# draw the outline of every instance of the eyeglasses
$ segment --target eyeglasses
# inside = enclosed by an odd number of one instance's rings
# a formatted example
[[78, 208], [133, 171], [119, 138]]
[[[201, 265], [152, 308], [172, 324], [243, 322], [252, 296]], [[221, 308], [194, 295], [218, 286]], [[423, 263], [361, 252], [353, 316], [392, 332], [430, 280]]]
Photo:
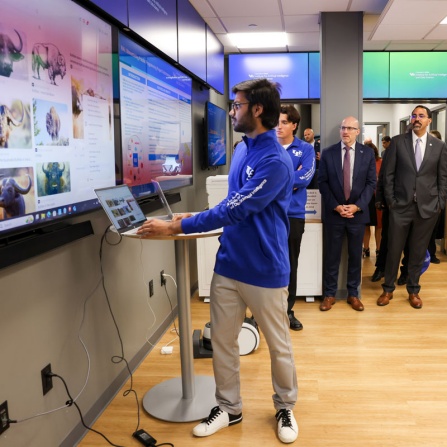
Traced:
[[345, 131], [351, 132], [352, 131], [358, 130], [358, 128], [353, 127], [339, 126], [340, 130], [344, 132]]
[[423, 114], [412, 114], [411, 117], [411, 119], [415, 119], [417, 118], [421, 119], [428, 118], [428, 116]]
[[234, 112], [235, 111], [236, 111], [240, 109], [242, 105], [247, 104], [249, 104], [249, 102], [234, 102], [231, 106]]

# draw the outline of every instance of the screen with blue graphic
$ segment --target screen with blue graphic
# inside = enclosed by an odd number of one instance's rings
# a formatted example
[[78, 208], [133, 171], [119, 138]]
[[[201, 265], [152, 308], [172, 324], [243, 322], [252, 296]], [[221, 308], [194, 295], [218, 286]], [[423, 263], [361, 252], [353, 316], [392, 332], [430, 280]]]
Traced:
[[268, 53], [266, 54], [229, 54], [229, 75], [230, 99], [234, 99], [234, 95], [231, 91], [232, 87], [240, 82], [252, 79], [258, 79], [265, 78], [271, 81], [281, 84], [281, 100], [296, 99], [309, 99], [309, 53]]
[[131, 187], [133, 194], [137, 197], [143, 197], [155, 193], [151, 181], [156, 180], [162, 184], [163, 191], [192, 184], [192, 116], [191, 109], [192, 79], [164, 60], [144, 48], [124, 35], [119, 34], [119, 68], [122, 163], [123, 182]]
[[207, 167], [221, 166], [226, 164], [226, 124], [227, 112], [223, 109], [207, 101], [205, 117], [206, 127], [206, 145]]

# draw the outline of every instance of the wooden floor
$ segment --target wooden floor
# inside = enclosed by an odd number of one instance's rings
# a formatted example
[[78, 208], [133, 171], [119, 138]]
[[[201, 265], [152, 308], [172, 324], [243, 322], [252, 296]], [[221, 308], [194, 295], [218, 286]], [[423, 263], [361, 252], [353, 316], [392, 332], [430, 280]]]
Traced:
[[[378, 307], [375, 302], [381, 291], [380, 283], [371, 283], [370, 277], [374, 269], [375, 256], [372, 249], [372, 256], [363, 260], [362, 296], [365, 312], [356, 312], [344, 301], [340, 301], [328, 312], [318, 311], [319, 301], [307, 304], [302, 298], [295, 306], [295, 313], [304, 325], [304, 330], [299, 332], [291, 331], [299, 384], [299, 398], [294, 412], [300, 428], [299, 437], [294, 445], [308, 447], [447, 447], [447, 319], [446, 300], [447, 256], [437, 253], [442, 262], [438, 265], [431, 264], [421, 278], [423, 306], [419, 311], [410, 307], [404, 285], [396, 289], [394, 298], [387, 307]], [[208, 438], [194, 438], [190, 432], [196, 423], [170, 423], [153, 418], [141, 409], [141, 426], [157, 440], [158, 444], [169, 442], [178, 447], [202, 446], [211, 447], [251, 447], [283, 445], [276, 436], [268, 351], [261, 333], [261, 342], [257, 351], [241, 358], [242, 393], [244, 405], [242, 423], [226, 429]], [[160, 355], [160, 348], [174, 337], [169, 331], [134, 374], [134, 386], [141, 401], [146, 391], [160, 382], [180, 375], [179, 342], [175, 340], [173, 355]], [[120, 392], [93, 427], [104, 433], [116, 444], [129, 447], [142, 445], [130, 437], [136, 426], [135, 398], [129, 396], [124, 398]], [[192, 301], [192, 328], [202, 330], [209, 317], [209, 305], [195, 297]], [[211, 359], [195, 359], [194, 364], [195, 374], [212, 375]], [[98, 434], [90, 433], [78, 444], [82, 447], [105, 446], [106, 442]]]

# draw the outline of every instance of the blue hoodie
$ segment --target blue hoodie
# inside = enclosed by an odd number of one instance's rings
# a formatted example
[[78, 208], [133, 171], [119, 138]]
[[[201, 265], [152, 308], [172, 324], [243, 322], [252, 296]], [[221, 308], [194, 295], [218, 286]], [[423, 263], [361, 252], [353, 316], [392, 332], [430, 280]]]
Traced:
[[270, 130], [252, 139], [245, 137], [235, 150], [230, 168], [228, 196], [220, 203], [211, 209], [182, 220], [182, 229], [183, 233], [204, 232], [224, 227], [220, 240], [221, 244], [216, 257], [215, 272], [220, 275], [259, 287], [276, 288], [288, 286], [290, 272], [287, 243], [289, 227], [289, 223], [287, 214], [291, 197], [293, 182], [293, 169], [290, 157], [277, 141], [275, 130]]
[[293, 192], [288, 214], [292, 218], [305, 218], [305, 207], [307, 200], [307, 192], [306, 188], [310, 183], [315, 173], [315, 152], [313, 146], [295, 137], [292, 143], [288, 146], [286, 150], [292, 160], [294, 172]]

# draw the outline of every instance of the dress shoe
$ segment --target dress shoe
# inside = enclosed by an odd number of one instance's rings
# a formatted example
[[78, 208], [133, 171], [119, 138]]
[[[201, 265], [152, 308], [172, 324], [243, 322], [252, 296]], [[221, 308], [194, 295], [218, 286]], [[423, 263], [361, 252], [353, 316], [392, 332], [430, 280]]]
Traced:
[[379, 306], [383, 306], [388, 305], [390, 301], [393, 297], [393, 293], [391, 292], [383, 292], [380, 296], [377, 301], [377, 305]]
[[324, 299], [318, 308], [322, 311], [326, 311], [330, 310], [335, 303], [336, 302], [335, 297], [330, 296], [328, 297], [324, 297]]
[[432, 255], [434, 256], [431, 256], [430, 261], [430, 263], [436, 264], [440, 264], [440, 262], [441, 262], [439, 258], [436, 257], [436, 255]]
[[372, 283], [373, 282], [377, 282], [384, 277], [384, 272], [380, 270], [378, 269], [380, 268], [376, 268], [371, 278]]
[[289, 311], [291, 312], [288, 312], [288, 316], [290, 324], [290, 328], [293, 330], [294, 330], [298, 331], [303, 329], [303, 326], [301, 322], [294, 316], [294, 312], [293, 311]]
[[419, 309], [422, 307], [422, 301], [418, 294], [417, 293], [415, 294], [410, 293], [408, 298], [411, 306], [414, 308]]
[[348, 305], [349, 303], [353, 309], [357, 311], [363, 311], [364, 309], [364, 307], [360, 300], [359, 301], [358, 297], [352, 296], [348, 296], [347, 301]]
[[397, 284], [400, 285], [405, 285], [407, 282], [408, 275], [403, 273], [402, 272], [399, 278], [398, 277]]

